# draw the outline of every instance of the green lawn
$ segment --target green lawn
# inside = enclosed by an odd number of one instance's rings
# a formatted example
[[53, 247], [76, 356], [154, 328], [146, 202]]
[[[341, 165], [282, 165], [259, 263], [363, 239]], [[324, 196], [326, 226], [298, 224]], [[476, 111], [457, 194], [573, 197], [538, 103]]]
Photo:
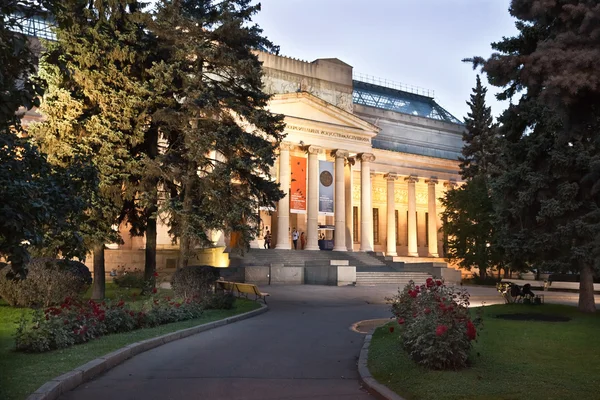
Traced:
[[[178, 330], [206, 323], [249, 311], [259, 308], [259, 304], [253, 301], [238, 299], [233, 310], [207, 310], [202, 318], [169, 324], [154, 328], [138, 330], [126, 333], [105, 336], [87, 343], [60, 350], [38, 354], [27, 354], [14, 351], [14, 335], [16, 324], [23, 312], [30, 313], [28, 309], [17, 309], [10, 307], [4, 302], [0, 300], [0, 399], [5, 400], [24, 399], [45, 382], [91, 360], [118, 349], [132, 343]], [[121, 295], [111, 284], [107, 284], [107, 295], [118, 299]], [[161, 294], [169, 295], [170, 291], [161, 290]]]
[[[376, 330], [370, 346], [368, 363], [371, 374], [380, 382], [408, 400], [425, 399], [439, 400], [452, 399], [544, 399], [600, 399], [600, 313], [593, 315], [580, 314], [574, 307], [546, 304], [542, 306], [520, 305], [489, 306], [484, 308], [484, 327], [471, 355], [472, 367], [461, 371], [430, 371], [414, 364], [402, 350], [399, 326], [394, 322], [395, 332], [391, 334], [387, 326]], [[568, 322], [509, 321], [495, 318], [495, 314], [522, 313], [562, 314], [573, 319]]]

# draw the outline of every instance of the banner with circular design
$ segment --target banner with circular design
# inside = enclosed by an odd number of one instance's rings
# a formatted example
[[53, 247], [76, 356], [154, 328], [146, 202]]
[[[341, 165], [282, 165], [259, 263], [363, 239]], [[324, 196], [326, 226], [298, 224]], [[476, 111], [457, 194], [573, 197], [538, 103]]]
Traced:
[[333, 174], [334, 166], [334, 162], [319, 160], [319, 213], [323, 215], [327, 215], [334, 216], [334, 178]]

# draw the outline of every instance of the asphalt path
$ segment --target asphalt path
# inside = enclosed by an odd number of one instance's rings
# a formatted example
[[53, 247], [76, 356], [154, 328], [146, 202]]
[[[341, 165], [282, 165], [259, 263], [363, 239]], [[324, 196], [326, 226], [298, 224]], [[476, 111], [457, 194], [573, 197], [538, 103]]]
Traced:
[[[397, 292], [397, 287], [390, 285], [371, 287], [336, 287], [301, 285], [261, 287], [271, 294], [268, 313], [172, 342], [136, 356], [97, 378], [62, 396], [61, 400], [115, 400], [142, 399], [149, 400], [226, 399], [230, 400], [311, 399], [374, 399], [360, 386], [356, 363], [365, 336], [350, 329], [354, 323], [364, 320], [390, 317], [389, 308], [385, 303], [385, 298]], [[502, 303], [496, 289], [483, 287], [469, 287], [472, 306]], [[545, 292], [546, 301], [576, 305], [578, 294]]]

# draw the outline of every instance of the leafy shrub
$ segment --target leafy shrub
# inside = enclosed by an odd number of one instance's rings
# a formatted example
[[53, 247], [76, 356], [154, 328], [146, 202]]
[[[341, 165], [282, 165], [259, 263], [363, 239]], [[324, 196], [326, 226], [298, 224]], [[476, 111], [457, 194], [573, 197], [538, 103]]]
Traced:
[[113, 282], [119, 287], [124, 288], [133, 288], [144, 289], [146, 283], [144, 277], [144, 272], [136, 269], [132, 271], [123, 271], [113, 278]]
[[92, 283], [91, 273], [85, 265], [76, 261], [45, 258], [32, 260], [27, 266], [27, 277], [22, 280], [9, 279], [6, 275], [10, 272], [10, 268], [4, 268], [0, 270], [0, 296], [6, 300], [11, 306], [32, 307], [45, 307], [58, 304], [66, 297], [77, 297], [84, 293]]
[[469, 296], [466, 290], [446, 286], [442, 281], [428, 278], [425, 285], [418, 286], [412, 281], [401, 291], [397, 295], [390, 299], [392, 312], [398, 320], [399, 325], [404, 325], [402, 334], [403, 346], [415, 362], [431, 369], [458, 369], [466, 366], [471, 348], [471, 341], [476, 340], [477, 334], [477, 329], [471, 318], [468, 310], [469, 302]]
[[176, 296], [185, 299], [197, 299], [201, 301], [212, 295], [215, 282], [219, 279], [220, 273], [218, 268], [207, 266], [190, 266], [176, 270], [174, 274], [171, 283], [173, 289]]
[[235, 296], [231, 293], [216, 293], [206, 297], [204, 305], [206, 309], [223, 309], [227, 310], [233, 308], [235, 301]]
[[79, 343], [83, 343], [106, 334], [128, 332], [137, 329], [196, 318], [202, 316], [204, 305], [200, 302], [189, 299], [183, 302], [173, 301], [169, 298], [159, 298], [153, 295], [143, 306], [141, 310], [133, 310], [122, 300], [111, 302], [82, 301], [77, 299], [67, 298], [59, 306], [35, 311], [31, 320], [23, 317], [20, 322], [15, 336], [17, 350], [27, 352], [41, 352], [68, 347]]

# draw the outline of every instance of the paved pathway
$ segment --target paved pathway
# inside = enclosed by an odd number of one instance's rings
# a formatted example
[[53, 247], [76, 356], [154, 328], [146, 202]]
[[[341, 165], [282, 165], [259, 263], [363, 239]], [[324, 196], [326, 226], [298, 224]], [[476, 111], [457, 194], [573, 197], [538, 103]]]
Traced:
[[[273, 286], [268, 288], [270, 311], [262, 315], [173, 342], [136, 356], [98, 378], [61, 397], [64, 400], [83, 399], [87, 400], [156, 399], [164, 400], [211, 399], [245, 400], [264, 399], [373, 399], [359, 385], [356, 363], [364, 336], [350, 330], [352, 324], [360, 320], [390, 317], [384, 298], [395, 293], [397, 288], [393, 286], [363, 287], [302, 286]], [[488, 304], [501, 302], [495, 289], [471, 287], [472, 305], [480, 305], [483, 300]], [[562, 295], [557, 301], [572, 302], [577, 295]], [[554, 301], [557, 294], [550, 294]]]

